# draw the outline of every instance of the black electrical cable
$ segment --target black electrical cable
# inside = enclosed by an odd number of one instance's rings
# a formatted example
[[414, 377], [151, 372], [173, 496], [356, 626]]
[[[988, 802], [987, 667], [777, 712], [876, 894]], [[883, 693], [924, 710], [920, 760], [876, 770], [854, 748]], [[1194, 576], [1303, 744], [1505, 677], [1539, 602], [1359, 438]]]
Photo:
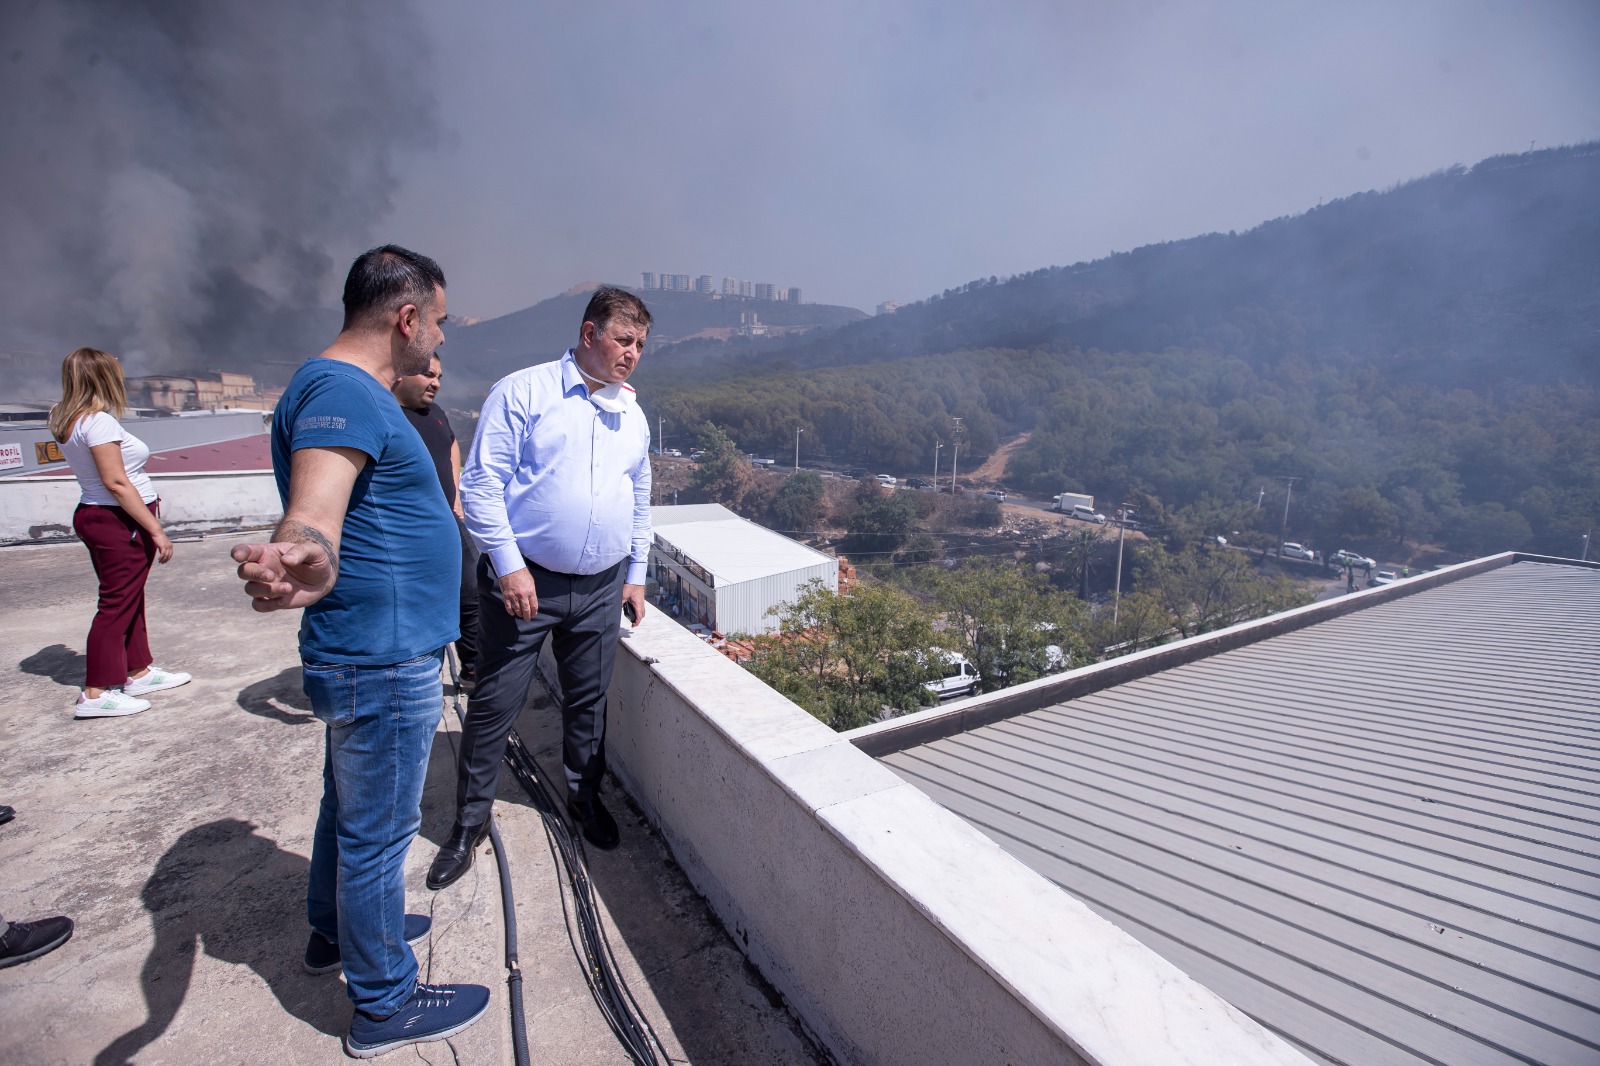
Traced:
[[594, 1000], [611, 1029], [635, 1063], [645, 1066], [666, 1066], [671, 1058], [623, 979], [600, 918], [600, 908], [588, 873], [582, 844], [559, 811], [555, 793], [519, 735], [513, 730], [508, 737], [506, 759], [530, 800], [543, 817], [553, 860], [565, 867], [573, 898], [572, 912], [567, 915], [565, 895], [561, 900], [570, 931], [576, 926], [577, 940], [573, 947], [579, 955]]
[[[563, 913], [570, 935], [575, 925], [578, 934], [574, 949], [578, 953], [594, 1000], [614, 1034], [638, 1066], [670, 1066], [670, 1056], [622, 977], [600, 919], [599, 906], [588, 873], [581, 841], [574, 837], [542, 772], [515, 730], [508, 734], [505, 761], [541, 816], [554, 863], [564, 867], [574, 901], [569, 914], [564, 891], [561, 895]], [[513, 1047], [517, 1066], [529, 1066], [522, 996], [522, 978], [517, 956], [517, 932], [513, 892], [508, 863], [498, 830], [491, 817], [490, 833], [499, 870], [506, 939], [506, 962], [511, 1003]], [[453, 701], [458, 721], [464, 720], [456, 662], [451, 648], [448, 655], [456, 695]]]
[[[522, 995], [522, 980], [518, 952], [518, 937], [513, 886], [506, 851], [491, 813], [489, 824], [489, 835], [495, 855], [501, 891], [508, 991], [514, 1060], [517, 1066], [531, 1066]], [[447, 647], [447, 656], [454, 693], [453, 704], [458, 723], [463, 723], [465, 718], [460, 699], [461, 686], [453, 648]]]

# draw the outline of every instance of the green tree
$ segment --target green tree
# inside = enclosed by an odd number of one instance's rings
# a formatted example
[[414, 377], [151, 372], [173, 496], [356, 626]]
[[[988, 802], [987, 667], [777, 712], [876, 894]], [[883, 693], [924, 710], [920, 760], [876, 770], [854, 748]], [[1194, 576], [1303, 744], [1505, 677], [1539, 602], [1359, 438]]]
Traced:
[[863, 503], [851, 518], [848, 527], [847, 551], [851, 554], [882, 557], [900, 550], [911, 536], [918, 516], [917, 505], [912, 493], [902, 492], [879, 492]]
[[1339, 494], [1331, 528], [1334, 540], [1341, 542], [1352, 540], [1364, 542], [1388, 538], [1400, 524], [1399, 514], [1396, 508], [1374, 489], [1363, 485], [1345, 490]]
[[825, 489], [822, 478], [814, 472], [807, 471], [793, 474], [787, 478], [774, 497], [768, 511], [773, 530], [788, 533], [801, 533], [814, 530], [820, 522], [824, 508]]
[[1283, 576], [1267, 577], [1255, 570], [1247, 553], [1211, 546], [1188, 545], [1179, 553], [1170, 553], [1154, 542], [1142, 549], [1136, 566], [1140, 590], [1155, 597], [1179, 632], [1186, 637], [1216, 630], [1241, 621], [1275, 613], [1310, 602], [1313, 596]]
[[1148, 644], [1160, 643], [1163, 636], [1173, 630], [1173, 617], [1160, 597], [1153, 593], [1141, 590], [1124, 595], [1115, 610], [1102, 606], [1095, 615], [1094, 623], [1085, 634], [1085, 639], [1093, 653], [1118, 655], [1131, 653]]
[[[1080, 633], [1088, 617], [1081, 602], [1059, 592], [1044, 579], [1007, 562], [986, 560], [932, 575], [927, 584], [956, 649], [980, 670], [982, 691], [991, 691], [1036, 678], [1071, 661], [1082, 662], [1087, 656]], [[1053, 662], [1049, 647], [1057, 647], [1062, 661]]]
[[690, 480], [688, 502], [711, 502], [720, 503], [743, 515], [758, 492], [754, 471], [746, 457], [722, 429], [708, 421], [701, 428], [699, 438], [703, 454]]
[[780, 631], [756, 641], [756, 651], [747, 667], [761, 679], [836, 730], [850, 729], [881, 719], [885, 707], [900, 711], [913, 710], [934, 698], [922, 685], [931, 675], [926, 653], [938, 644], [925, 609], [905, 592], [883, 583], [860, 583], [847, 595], [836, 594], [814, 581], [795, 602], [774, 608]]
[[1447, 516], [1445, 538], [1448, 547], [1467, 556], [1481, 556], [1521, 548], [1532, 536], [1530, 525], [1520, 513], [1508, 510], [1495, 501], [1471, 507], [1460, 508]]

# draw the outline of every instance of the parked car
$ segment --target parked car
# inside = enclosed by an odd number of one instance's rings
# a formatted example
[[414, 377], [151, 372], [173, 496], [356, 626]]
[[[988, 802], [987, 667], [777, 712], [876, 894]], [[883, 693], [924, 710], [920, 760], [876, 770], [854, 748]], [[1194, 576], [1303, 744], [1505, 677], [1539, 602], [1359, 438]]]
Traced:
[[1399, 580], [1397, 573], [1390, 570], [1378, 570], [1371, 580], [1371, 585], [1385, 585]]
[[912, 489], [925, 490], [934, 488], [933, 483], [926, 479], [918, 477], [911, 477], [906, 480], [907, 486]]
[[974, 694], [982, 676], [961, 653], [937, 650], [929, 653], [935, 662], [943, 664], [944, 672], [940, 678], [924, 683], [924, 687], [941, 699]]
[[1314, 561], [1316, 557], [1315, 551], [1308, 549], [1296, 542], [1283, 542], [1281, 546], [1281, 555], [1286, 558]]
[[669, 448], [663, 454], [668, 457], [683, 458], [683, 454], [678, 448]]
[[881, 484], [888, 487], [895, 487], [898, 482], [894, 476], [886, 474], [878, 474], [875, 479]]
[[1369, 571], [1377, 566], [1375, 560], [1341, 549], [1328, 558], [1336, 565]]
[[696, 448], [689, 453], [688, 458], [694, 461], [698, 461], [704, 454], [703, 450]]
[[983, 491], [982, 496], [1001, 502], [1005, 502], [1006, 494], [1003, 490], [992, 489]]
[[861, 479], [866, 477], [870, 474], [866, 468], [852, 468], [845, 472], [847, 477], [854, 479]]
[[1104, 514], [1094, 511], [1092, 507], [1080, 504], [1073, 507], [1070, 516], [1076, 519], [1093, 522], [1099, 524], [1104, 524], [1107, 520]]

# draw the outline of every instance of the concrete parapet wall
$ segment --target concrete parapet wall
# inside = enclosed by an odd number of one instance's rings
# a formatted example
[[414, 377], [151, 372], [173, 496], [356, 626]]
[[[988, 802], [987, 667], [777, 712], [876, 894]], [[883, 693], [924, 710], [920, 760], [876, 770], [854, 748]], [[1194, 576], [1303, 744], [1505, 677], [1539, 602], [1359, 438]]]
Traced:
[[[172, 531], [271, 526], [281, 517], [282, 508], [271, 472], [212, 472], [150, 475], [161, 500], [163, 524]], [[72, 515], [81, 494], [74, 476], [35, 476], [0, 479], [0, 543], [33, 541], [72, 536]]]
[[[998, 845], [683, 629], [657, 614], [624, 638], [610, 695], [607, 745], [610, 765], [673, 850], [675, 857], [751, 959], [833, 1055], [852, 1066], [1083, 1063], [1105, 1066], [1306, 1064], [1299, 1053], [1001, 849]], [[548, 643], [542, 665], [552, 674]]]

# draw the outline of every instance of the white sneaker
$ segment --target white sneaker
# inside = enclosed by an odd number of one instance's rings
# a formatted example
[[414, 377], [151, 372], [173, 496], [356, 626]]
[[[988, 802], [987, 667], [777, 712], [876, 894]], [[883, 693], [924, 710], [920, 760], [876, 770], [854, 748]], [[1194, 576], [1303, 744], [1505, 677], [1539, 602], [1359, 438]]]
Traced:
[[91, 699], [81, 692], [78, 698], [75, 717], [79, 719], [113, 717], [132, 715], [148, 709], [152, 706], [149, 701], [130, 696], [116, 689], [107, 689], [101, 697]]
[[129, 678], [122, 690], [129, 696], [141, 696], [148, 693], [179, 687], [190, 682], [192, 678], [189, 673], [164, 670], [152, 665], [144, 676], [137, 678]]

